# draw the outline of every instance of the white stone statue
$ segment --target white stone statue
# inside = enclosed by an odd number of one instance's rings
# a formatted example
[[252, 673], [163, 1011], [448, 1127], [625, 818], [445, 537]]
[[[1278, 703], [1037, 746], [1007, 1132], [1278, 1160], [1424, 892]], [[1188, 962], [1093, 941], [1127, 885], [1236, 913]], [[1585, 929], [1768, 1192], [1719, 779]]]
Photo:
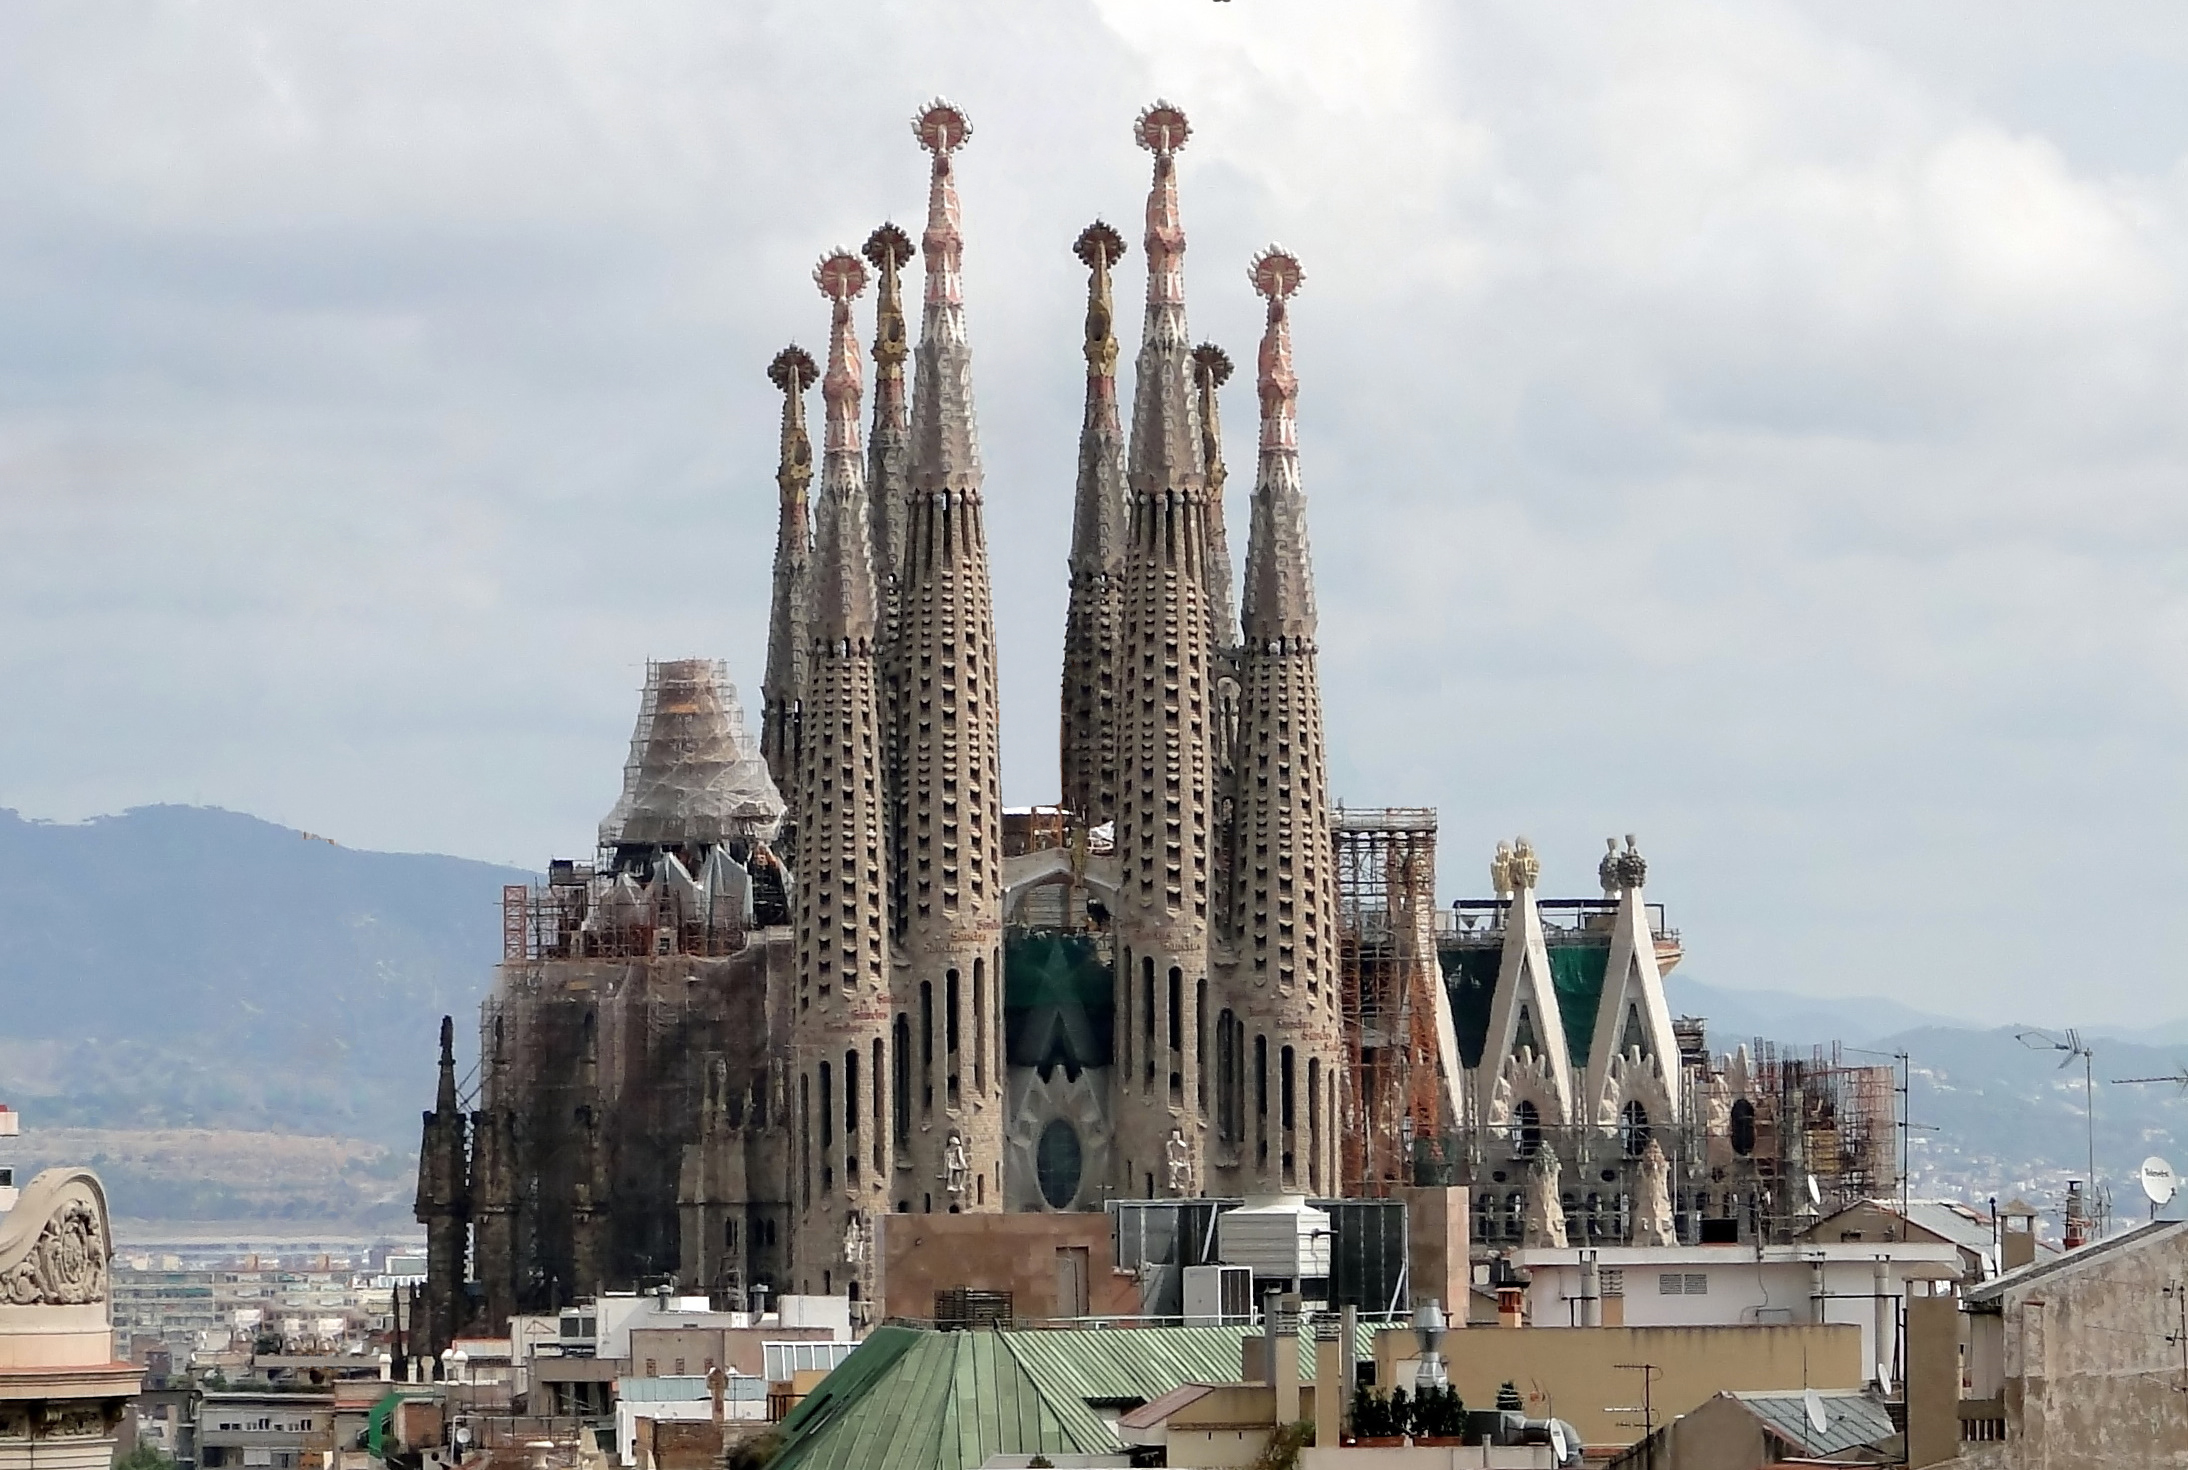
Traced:
[[969, 1157], [961, 1136], [956, 1130], [951, 1131], [945, 1148], [943, 1177], [946, 1190], [950, 1195], [961, 1197], [967, 1192], [969, 1176]]
[[867, 1233], [863, 1222], [855, 1212], [847, 1222], [843, 1242], [843, 1258], [846, 1264], [856, 1266], [864, 1264], [867, 1257]]
[[1513, 891], [1511, 873], [1512, 851], [1508, 843], [1499, 842], [1490, 864], [1490, 874], [1495, 895], [1500, 898], [1511, 898]]
[[1528, 1170], [1522, 1245], [1528, 1248], [1565, 1248], [1567, 1244], [1564, 1214], [1560, 1194], [1560, 1165], [1554, 1150], [1546, 1143], [1538, 1146]]
[[1637, 1246], [1676, 1246], [1669, 1185], [1669, 1164], [1659, 1142], [1652, 1136], [1639, 1159], [1639, 1187], [1635, 1197], [1631, 1244]]
[[1190, 1194], [1193, 1186], [1190, 1147], [1180, 1128], [1173, 1127], [1165, 1144], [1167, 1186], [1171, 1194], [1182, 1197]]

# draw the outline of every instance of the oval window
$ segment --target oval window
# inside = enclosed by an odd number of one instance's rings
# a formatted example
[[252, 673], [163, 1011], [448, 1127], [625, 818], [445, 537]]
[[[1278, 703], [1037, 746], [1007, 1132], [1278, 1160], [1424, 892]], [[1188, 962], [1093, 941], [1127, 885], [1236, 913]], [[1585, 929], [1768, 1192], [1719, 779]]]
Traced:
[[1049, 1123], [1038, 1139], [1036, 1158], [1038, 1182], [1043, 1198], [1052, 1209], [1068, 1209], [1078, 1195], [1083, 1165], [1081, 1144], [1076, 1132], [1069, 1123], [1059, 1119]]

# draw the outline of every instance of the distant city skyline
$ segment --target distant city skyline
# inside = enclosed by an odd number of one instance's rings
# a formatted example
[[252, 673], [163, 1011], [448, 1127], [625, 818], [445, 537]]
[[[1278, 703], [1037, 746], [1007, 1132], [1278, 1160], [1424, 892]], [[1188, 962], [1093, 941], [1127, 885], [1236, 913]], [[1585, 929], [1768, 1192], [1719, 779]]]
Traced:
[[[1437, 805], [1443, 898], [1484, 893], [1494, 842], [1526, 832], [1552, 892], [1591, 893], [1604, 836], [1636, 832], [1697, 979], [1716, 986], [1888, 997], [1946, 1015], [2115, 1026], [2188, 1014], [2170, 933], [2188, 870], [2180, 765], [2188, 601], [2188, 19], [2122, 6], [1663, 3], [1611, 16], [1580, 6], [1102, 2], [1046, 8], [655, 5], [634, 13], [391, 5], [336, 21], [277, 6], [18, 6], [0, 24], [0, 678], [0, 805], [63, 821], [158, 801], [223, 805], [371, 849], [444, 852], [536, 867], [585, 850], [614, 797], [647, 658], [726, 657], [756, 730], [773, 529], [777, 349], [826, 343], [813, 261], [923, 207], [905, 122], [938, 91], [966, 107], [978, 131], [959, 164], [997, 605], [1007, 802], [1056, 798], [1056, 679], [1078, 414], [1083, 273], [1070, 244], [1097, 214], [1136, 240], [1145, 169], [1130, 122], [1157, 95], [1193, 116], [1184, 180], [1193, 328], [1247, 363], [1261, 324], [1245, 261], [1273, 238], [1306, 264], [1297, 347], [1333, 789], [1355, 805]], [[1251, 463], [1251, 373], [1226, 392], [1232, 466]], [[1128, 300], [1143, 280], [1137, 248], [1117, 268]]]

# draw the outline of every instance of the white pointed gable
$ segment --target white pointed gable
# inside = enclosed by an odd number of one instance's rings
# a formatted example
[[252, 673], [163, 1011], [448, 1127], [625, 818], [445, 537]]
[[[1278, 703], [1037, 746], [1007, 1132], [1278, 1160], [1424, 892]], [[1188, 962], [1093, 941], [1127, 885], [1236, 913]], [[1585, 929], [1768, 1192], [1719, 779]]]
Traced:
[[1678, 1045], [1671, 1024], [1644, 896], [1639, 884], [1627, 884], [1621, 893], [1590, 1047], [1585, 1089], [1597, 1125], [1616, 1125], [1626, 1101], [1641, 1100], [1651, 1122], [1674, 1123], [1678, 1120]]
[[1574, 1118], [1571, 1065], [1534, 888], [1531, 883], [1516, 889], [1506, 913], [1504, 943], [1479, 1077], [1481, 1086], [1480, 1116], [1491, 1125], [1507, 1123], [1520, 1100], [1533, 1100], [1544, 1124], [1565, 1124]]

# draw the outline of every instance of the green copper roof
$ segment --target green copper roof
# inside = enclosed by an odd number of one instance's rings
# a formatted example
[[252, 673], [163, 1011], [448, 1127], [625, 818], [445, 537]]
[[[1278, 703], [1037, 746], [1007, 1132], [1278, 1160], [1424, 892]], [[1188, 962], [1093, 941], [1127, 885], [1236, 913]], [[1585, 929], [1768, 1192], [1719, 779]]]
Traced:
[[[936, 1332], [902, 1327], [880, 1327], [783, 1422], [783, 1448], [770, 1470], [973, 1470], [994, 1454], [1116, 1454], [1122, 1447], [1097, 1405], [1113, 1409], [1149, 1401], [1187, 1382], [1238, 1382], [1242, 1339], [1254, 1333], [1243, 1327]], [[1313, 1379], [1313, 1343], [1299, 1340], [1301, 1381]], [[1370, 1357], [1374, 1327], [1362, 1324], [1355, 1353]]]

